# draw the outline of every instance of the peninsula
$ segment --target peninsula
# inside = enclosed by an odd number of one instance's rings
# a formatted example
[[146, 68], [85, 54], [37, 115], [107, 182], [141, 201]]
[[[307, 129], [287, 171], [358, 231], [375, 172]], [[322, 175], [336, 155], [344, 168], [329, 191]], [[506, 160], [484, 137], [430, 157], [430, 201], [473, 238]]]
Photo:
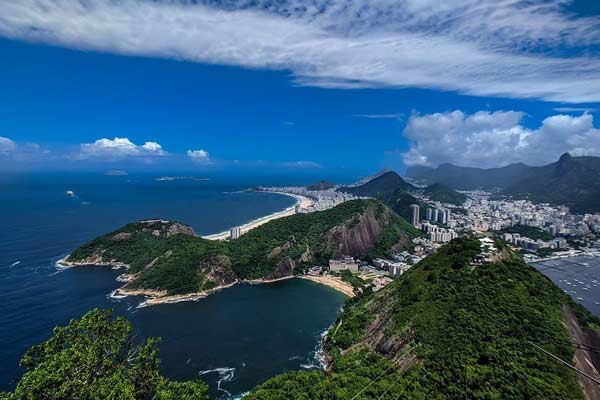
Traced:
[[419, 232], [385, 205], [375, 200], [352, 200], [327, 210], [304, 214], [296, 214], [269, 221], [249, 231], [237, 239], [228, 241], [214, 240], [198, 237], [191, 227], [178, 222], [161, 220], [148, 220], [126, 225], [118, 230], [99, 237], [75, 250], [59, 263], [65, 266], [94, 265], [106, 265], [126, 267], [128, 272], [120, 277], [126, 284], [115, 292], [115, 296], [142, 295], [149, 297], [148, 304], [196, 299], [240, 282], [259, 283], [291, 277], [302, 273], [313, 265], [326, 265], [329, 259], [346, 255], [366, 259], [386, 256], [392, 251], [398, 251], [411, 246], [411, 239], [418, 236]]

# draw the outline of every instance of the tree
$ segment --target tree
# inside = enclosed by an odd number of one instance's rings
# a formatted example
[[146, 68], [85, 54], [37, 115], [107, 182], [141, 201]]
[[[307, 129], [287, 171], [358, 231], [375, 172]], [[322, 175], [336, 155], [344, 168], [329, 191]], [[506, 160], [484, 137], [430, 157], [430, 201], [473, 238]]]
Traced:
[[133, 342], [131, 323], [122, 317], [113, 317], [112, 310], [94, 310], [89, 312], [79, 319], [74, 319], [65, 327], [56, 327], [50, 339], [29, 349], [21, 360], [21, 365], [27, 369], [13, 393], [0, 394], [0, 399], [56, 400], [68, 399], [171, 400], [180, 399], [187, 400], [208, 399], [206, 384], [199, 380], [180, 382], [170, 380], [160, 375], [159, 370], [160, 360], [158, 356], [158, 338], [151, 338], [138, 345]]

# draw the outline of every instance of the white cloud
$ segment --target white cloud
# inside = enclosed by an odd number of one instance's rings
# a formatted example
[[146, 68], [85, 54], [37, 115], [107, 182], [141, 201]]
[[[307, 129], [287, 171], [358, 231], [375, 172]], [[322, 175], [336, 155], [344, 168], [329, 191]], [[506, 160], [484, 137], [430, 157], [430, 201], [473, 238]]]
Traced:
[[521, 123], [524, 114], [516, 111], [500, 111], [494, 112], [480, 111], [474, 114], [467, 115], [461, 111], [423, 115], [415, 114], [411, 116], [402, 134], [410, 141], [410, 149], [401, 155], [406, 165], [436, 166], [443, 163], [450, 163], [462, 166], [495, 167], [517, 162], [523, 162], [530, 165], [541, 165], [556, 161], [562, 153], [569, 152], [573, 155], [591, 155], [600, 156], [600, 130], [594, 127], [592, 114], [584, 114], [579, 116], [557, 115], [547, 117], [537, 129], [525, 128]]
[[10, 139], [9, 138], [0, 136], [0, 155], [5, 154], [11, 153], [16, 150], [16, 146], [15, 142]]
[[220, 7], [180, 0], [141, 1], [137, 0], [22, 0], [0, 2], [0, 35], [11, 38], [48, 42], [69, 47], [258, 68], [292, 70], [296, 84], [343, 88], [392, 86], [397, 87], [421, 87], [458, 91], [465, 94], [534, 98], [566, 102], [600, 102], [600, 58], [587, 48], [600, 44], [600, 17], [575, 17], [564, 12], [566, 0], [458, 0], [447, 2], [423, 0], [315, 0], [310, 2], [291, 0], [281, 2], [232, 0]]
[[113, 139], [101, 138], [92, 143], [82, 143], [80, 146], [79, 158], [91, 158], [118, 159], [128, 157], [149, 157], [162, 156], [166, 154], [161, 145], [155, 142], [146, 142], [140, 147], [127, 138], [122, 138], [116, 137]]
[[195, 162], [202, 164], [210, 164], [211, 162], [210, 156], [208, 152], [202, 149], [198, 149], [200, 150], [188, 150], [187, 152], [187, 156], [192, 160]]

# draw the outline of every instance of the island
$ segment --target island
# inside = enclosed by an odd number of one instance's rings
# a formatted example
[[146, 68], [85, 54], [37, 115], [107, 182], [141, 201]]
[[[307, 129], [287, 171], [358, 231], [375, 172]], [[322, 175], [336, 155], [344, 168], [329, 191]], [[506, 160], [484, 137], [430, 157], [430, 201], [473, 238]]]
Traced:
[[260, 283], [286, 279], [301, 274], [314, 265], [327, 265], [328, 261], [345, 255], [366, 260], [388, 256], [391, 252], [409, 248], [412, 244], [412, 239], [420, 235], [419, 231], [378, 200], [363, 199], [346, 202], [328, 210], [302, 214], [296, 214], [270, 221], [251, 230], [233, 241], [211, 240], [197, 236], [191, 227], [179, 222], [158, 219], [141, 221], [129, 224], [115, 231], [99, 237], [73, 251], [59, 263], [64, 266], [105, 265], [128, 268], [120, 278], [125, 284], [115, 292], [115, 296], [141, 295], [149, 298], [146, 304], [154, 304], [198, 299], [241, 282]]

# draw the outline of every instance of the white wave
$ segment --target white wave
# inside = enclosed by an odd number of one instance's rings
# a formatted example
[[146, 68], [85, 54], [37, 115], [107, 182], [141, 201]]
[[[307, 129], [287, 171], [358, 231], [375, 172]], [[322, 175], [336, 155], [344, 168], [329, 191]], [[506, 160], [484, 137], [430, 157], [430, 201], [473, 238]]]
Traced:
[[19, 261], [17, 261], [13, 263], [9, 266], [9, 268], [19, 265], [21, 263], [20, 259]]
[[143, 301], [136, 306], [136, 309], [139, 309], [144, 308], [149, 306], [148, 301], [149, 300], [144, 300], [146, 301]]
[[128, 282], [128, 280], [122, 276], [126, 275], [127, 274], [122, 274], [116, 277], [116, 281], [124, 283]]
[[128, 296], [122, 295], [117, 294], [118, 289], [116, 289], [111, 292], [111, 293], [107, 295], [107, 297], [113, 299], [118, 299], [116, 300], [122, 299]]
[[326, 361], [325, 352], [323, 348], [323, 340], [329, 331], [329, 328], [320, 333], [318, 342], [313, 351], [309, 357], [308, 362], [300, 364], [300, 367], [304, 369], [317, 369], [326, 370]]
[[248, 391], [237, 395], [234, 395], [230, 397], [228, 397], [228, 400], [240, 400], [245, 396], [251, 393]]
[[230, 396], [231, 394], [230, 392], [222, 388], [221, 385], [224, 382], [230, 382], [234, 380], [236, 368], [223, 367], [207, 370], [197, 372], [200, 377], [207, 374], [216, 373], [219, 375], [219, 379], [217, 382], [217, 390], [221, 391], [225, 393]]

